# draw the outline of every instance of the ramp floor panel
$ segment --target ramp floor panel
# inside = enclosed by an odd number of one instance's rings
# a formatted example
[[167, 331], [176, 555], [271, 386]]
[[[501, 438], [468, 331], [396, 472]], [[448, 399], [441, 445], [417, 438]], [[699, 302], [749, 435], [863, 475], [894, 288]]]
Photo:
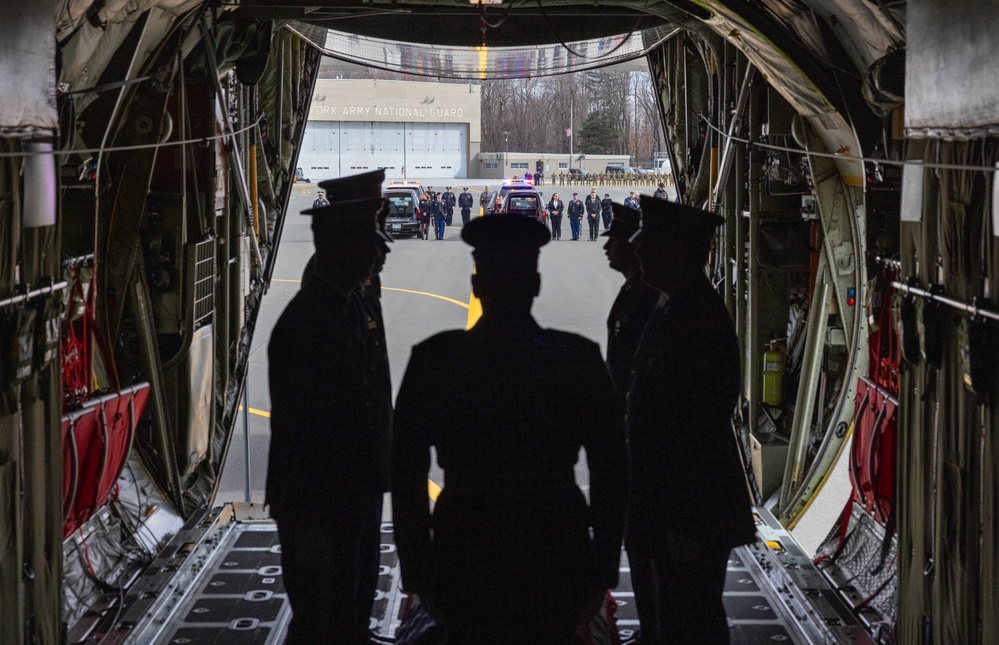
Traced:
[[[291, 612], [282, 582], [278, 534], [274, 522], [257, 520], [250, 522], [234, 522], [217, 533], [222, 536], [205, 540], [209, 551], [198, 551], [196, 556], [205, 560], [202, 568], [151, 639], [151, 628], [133, 632], [131, 642], [179, 645], [275, 645], [283, 642]], [[835, 605], [835, 592], [830, 588], [791, 589], [797, 585], [823, 580], [787, 533], [765, 511], [758, 515], [759, 542], [733, 550], [729, 559], [724, 598], [733, 645], [777, 644], [798, 645], [833, 642], [868, 643], [865, 632], [847, 629], [848, 639], [828, 627], [830, 617], [843, 610], [826, 607], [813, 610], [802, 604], [813, 597]], [[395, 638], [407, 599], [400, 586], [398, 561], [390, 523], [382, 524], [380, 572], [371, 621], [375, 642], [390, 643]], [[619, 587], [611, 592], [618, 604], [616, 618], [623, 645], [632, 643], [639, 625], [627, 557], [623, 552]]]

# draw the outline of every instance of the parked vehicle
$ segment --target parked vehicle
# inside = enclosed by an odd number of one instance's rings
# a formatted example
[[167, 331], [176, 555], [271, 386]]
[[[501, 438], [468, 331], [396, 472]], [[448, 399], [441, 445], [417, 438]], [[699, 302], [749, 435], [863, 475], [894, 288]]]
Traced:
[[413, 188], [393, 186], [382, 192], [383, 197], [387, 199], [389, 211], [386, 218], [386, 228], [393, 236], [404, 235], [417, 235], [419, 231], [420, 212], [419, 205], [419, 193]]
[[515, 189], [510, 191], [506, 196], [501, 207], [495, 214], [514, 215], [532, 217], [543, 223], [547, 220], [541, 192], [536, 190]]
[[505, 180], [496, 192], [492, 193], [484, 210], [484, 214], [491, 214], [494, 210], [497, 203], [504, 203], [507, 195], [511, 190], [523, 190], [534, 191], [533, 184], [522, 181]]

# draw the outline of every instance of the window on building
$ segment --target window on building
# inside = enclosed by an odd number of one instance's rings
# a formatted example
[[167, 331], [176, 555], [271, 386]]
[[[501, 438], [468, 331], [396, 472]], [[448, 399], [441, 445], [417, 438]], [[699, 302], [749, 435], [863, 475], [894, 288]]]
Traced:
[[494, 162], [486, 162], [484, 165], [485, 169], [490, 170], [494, 170], [498, 168], [498, 164]]
[[510, 164], [512, 169], [527, 169], [528, 167], [528, 163], [524, 162], [515, 162]]
[[558, 168], [561, 169], [567, 169], [568, 167], [568, 162], [559, 162], [558, 164]]

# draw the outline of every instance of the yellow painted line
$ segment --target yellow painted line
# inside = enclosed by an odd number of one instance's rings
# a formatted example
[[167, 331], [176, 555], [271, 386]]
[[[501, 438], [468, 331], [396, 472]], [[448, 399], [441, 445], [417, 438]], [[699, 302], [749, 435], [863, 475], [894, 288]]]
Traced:
[[[443, 300], [467, 309], [470, 309], [470, 303], [466, 303], [444, 296], [427, 292], [405, 289], [381, 286], [382, 290], [394, 291], [426, 296]], [[280, 279], [272, 278], [272, 282], [295, 283], [300, 283], [302, 280]]]
[[433, 481], [428, 478], [428, 493], [431, 499], [436, 502], [442, 490], [442, 488]]
[[469, 304], [447, 297], [436, 294], [425, 292], [405, 289], [388, 287], [382, 286], [382, 290], [396, 291], [426, 296], [443, 300], [457, 305], [467, 309], [469, 308]]
[[[253, 408], [249, 408], [248, 411], [252, 414], [262, 416], [268, 418], [272, 417], [270, 412]], [[241, 406], [237, 409], [242, 410], [245, 409]]]
[[[466, 326], [466, 330], [471, 329], [482, 316], [482, 309], [481, 302], [474, 294], [474, 290], [469, 294], [468, 315]], [[475, 267], [473, 263], [473, 276], [475, 272]]]
[[[433, 481], [428, 478], [428, 493], [431, 499], [436, 502], [442, 490], [442, 488]], [[249, 408], [249, 413], [269, 418], [271, 417], [270, 412], [253, 408]], [[243, 410], [243, 406], [239, 406], [238, 409]]]

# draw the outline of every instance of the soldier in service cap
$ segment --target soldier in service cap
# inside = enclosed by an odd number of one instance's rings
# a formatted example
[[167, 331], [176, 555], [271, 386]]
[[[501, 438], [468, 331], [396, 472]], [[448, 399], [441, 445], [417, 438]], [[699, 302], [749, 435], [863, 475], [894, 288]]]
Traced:
[[[462, 239], [474, 247], [473, 291], [482, 303], [482, 318], [470, 329], [443, 332], [415, 346], [397, 398], [393, 432], [393, 517], [404, 591], [418, 593], [432, 615], [444, 626], [446, 642], [482, 645], [517, 643], [569, 644], [577, 627], [588, 622], [617, 582], [626, 480], [623, 414], [596, 344], [576, 334], [541, 328], [530, 314], [533, 301], [540, 291], [539, 249], [551, 239], [544, 225], [530, 218], [485, 217], [472, 220], [462, 231]], [[445, 485], [431, 514], [426, 496], [431, 447], [445, 473]], [[425, 396], [426, 383], [462, 383], [461, 394], [442, 409]], [[589, 506], [575, 481], [574, 468], [581, 446], [586, 448], [591, 484]], [[555, 399], [550, 392], [559, 385], [566, 390]]]
[[306, 211], [312, 218], [316, 252], [299, 291], [284, 310], [274, 328], [268, 345], [271, 438], [265, 499], [278, 526], [284, 583], [293, 612], [286, 643], [341, 643], [352, 645], [370, 642], [369, 622], [377, 580], [382, 499], [388, 483], [389, 430], [375, 412], [380, 399], [369, 379], [367, 328], [358, 320], [355, 290], [371, 274], [378, 250], [376, 214], [384, 205], [381, 193], [384, 170], [320, 183], [327, 192], [331, 204]]
[[458, 197], [458, 206], [460, 210], [463, 226], [468, 225], [471, 217], [471, 211], [473, 204], [473, 197], [468, 187], [464, 187], [462, 192]]
[[633, 572], [640, 574], [633, 582], [643, 643], [729, 643], [729, 633], [722, 597], [730, 549], [754, 541], [755, 533], [744, 469], [730, 421], [741, 390], [739, 351], [732, 319], [704, 271], [713, 238], [723, 220], [715, 214], [660, 199], [641, 196], [641, 228], [633, 235], [645, 282], [663, 294], [644, 331], [637, 351], [627, 407], [632, 484], [626, 545]]
[[613, 216], [609, 229], [601, 235], [607, 238], [604, 248], [610, 268], [620, 272], [626, 280], [611, 308], [607, 321], [608, 336], [607, 347], [607, 366], [617, 391], [622, 397], [626, 394], [630, 383], [634, 358], [642, 332], [660, 296], [659, 292], [642, 281], [641, 265], [635, 251], [635, 244], [629, 240], [639, 229], [640, 214], [636, 209], [612, 202]]

